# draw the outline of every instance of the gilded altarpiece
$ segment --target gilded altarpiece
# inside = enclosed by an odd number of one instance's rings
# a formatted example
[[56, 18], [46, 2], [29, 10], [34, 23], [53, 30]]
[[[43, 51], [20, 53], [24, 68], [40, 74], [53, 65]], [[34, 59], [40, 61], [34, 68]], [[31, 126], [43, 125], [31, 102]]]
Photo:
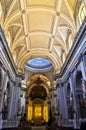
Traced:
[[39, 100], [41, 101], [37, 103], [36, 101], [36, 103], [30, 100], [29, 102], [28, 109], [28, 120], [34, 121], [38, 120], [47, 122], [48, 120], [48, 108], [47, 101], [43, 101]]

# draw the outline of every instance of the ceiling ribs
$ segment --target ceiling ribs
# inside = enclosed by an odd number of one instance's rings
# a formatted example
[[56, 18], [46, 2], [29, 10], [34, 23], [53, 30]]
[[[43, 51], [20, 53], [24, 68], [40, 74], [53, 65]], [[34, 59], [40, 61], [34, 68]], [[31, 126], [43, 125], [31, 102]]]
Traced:
[[61, 4], [62, 0], [59, 0], [59, 3], [57, 3], [56, 8], [56, 13], [53, 25], [54, 25], [52, 31], [52, 35], [50, 45], [50, 52], [51, 52], [53, 47], [55, 35], [57, 26], [58, 18], [60, 17], [58, 17], [60, 14]]
[[20, 0], [21, 9], [22, 15], [23, 26], [24, 28], [25, 38], [27, 49], [28, 51], [30, 48], [30, 42], [28, 32], [29, 34], [29, 29], [28, 20], [26, 12], [26, 0]]

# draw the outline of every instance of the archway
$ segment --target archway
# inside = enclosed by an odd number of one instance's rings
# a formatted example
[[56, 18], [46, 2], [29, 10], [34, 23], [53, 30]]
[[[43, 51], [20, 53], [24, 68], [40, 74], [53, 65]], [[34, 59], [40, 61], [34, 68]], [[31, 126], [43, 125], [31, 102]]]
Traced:
[[86, 111], [85, 113], [86, 110], [84, 110], [83, 97], [83, 93], [82, 88], [83, 90], [82, 81], [82, 72], [80, 71], [78, 71], [76, 75], [76, 99], [78, 114], [77, 112], [78, 116], [78, 117], [83, 118], [86, 116]]
[[67, 100], [66, 98], [67, 102], [67, 106], [68, 112], [68, 117], [69, 119], [73, 119], [73, 96], [71, 90], [70, 83], [68, 83], [67, 86]]
[[27, 110], [28, 114], [27, 118], [31, 123], [36, 125], [40, 125], [46, 122], [48, 122], [48, 106], [47, 97], [49, 92], [48, 87], [49, 87], [47, 83], [48, 81], [48, 79], [44, 76], [40, 74], [36, 74], [38, 75], [33, 75], [29, 80], [28, 91], [27, 98], [28, 96], [27, 103], [28, 101]]
[[31, 90], [29, 97], [31, 98], [29, 98], [28, 113], [28, 120], [29, 120], [36, 125], [38, 125], [48, 121], [48, 108], [47, 99], [46, 101], [47, 94], [46, 90], [43, 86], [39, 85], [35, 85]]
[[4, 92], [3, 104], [2, 117], [3, 120], [7, 120], [8, 118], [9, 111], [10, 99], [10, 84], [8, 80], [6, 90]]

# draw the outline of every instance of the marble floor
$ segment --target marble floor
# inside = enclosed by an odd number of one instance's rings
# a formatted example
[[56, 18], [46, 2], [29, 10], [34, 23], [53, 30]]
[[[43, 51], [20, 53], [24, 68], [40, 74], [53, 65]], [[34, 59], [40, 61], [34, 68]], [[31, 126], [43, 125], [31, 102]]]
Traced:
[[[35, 126], [23, 127], [24, 126], [16, 128], [12, 128], [10, 129], [11, 128], [3, 129], [1, 130], [75, 130], [72, 128], [62, 128], [64, 127], [57, 128], [59, 127], [52, 125], [54, 126]], [[76, 129], [79, 130], [86, 130], [86, 126], [85, 126], [80, 129]]]
[[62, 130], [56, 127], [52, 127], [48, 126], [50, 127], [42, 126], [31, 126], [29, 127], [23, 127], [13, 128], [9, 129], [11, 128], [3, 129], [1, 130]]
[[46, 130], [46, 127], [44, 126], [32, 126], [31, 130]]

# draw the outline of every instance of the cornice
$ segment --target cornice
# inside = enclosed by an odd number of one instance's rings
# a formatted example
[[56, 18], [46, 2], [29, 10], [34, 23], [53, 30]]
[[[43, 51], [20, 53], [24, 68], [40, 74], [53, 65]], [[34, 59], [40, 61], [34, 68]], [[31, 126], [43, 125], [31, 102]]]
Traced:
[[[22, 78], [23, 80], [24, 78], [23, 74], [18, 72], [15, 64], [13, 59], [12, 55], [8, 46], [8, 44], [5, 38], [5, 36], [1, 27], [0, 25], [0, 35], [1, 47], [0, 51], [1, 55], [0, 53], [0, 60], [1, 58], [1, 57], [4, 53], [5, 57], [6, 58], [7, 58], [8, 63], [12, 70], [12, 72], [16, 74], [17, 76]], [[3, 60], [5, 59], [1, 59]], [[8, 71], [10, 70], [6, 70]], [[2, 53], [3, 53], [3, 54], [2, 55]], [[2, 61], [2, 62], [3, 62], [4, 61]], [[10, 73], [11, 72], [9, 72], [9, 73]]]
[[2, 45], [5, 51], [6, 55], [8, 58], [14, 71], [17, 72], [14, 61], [13, 60], [12, 55], [9, 49], [8, 44], [5, 38], [2, 28], [0, 26], [0, 37], [1, 43], [4, 45]]

